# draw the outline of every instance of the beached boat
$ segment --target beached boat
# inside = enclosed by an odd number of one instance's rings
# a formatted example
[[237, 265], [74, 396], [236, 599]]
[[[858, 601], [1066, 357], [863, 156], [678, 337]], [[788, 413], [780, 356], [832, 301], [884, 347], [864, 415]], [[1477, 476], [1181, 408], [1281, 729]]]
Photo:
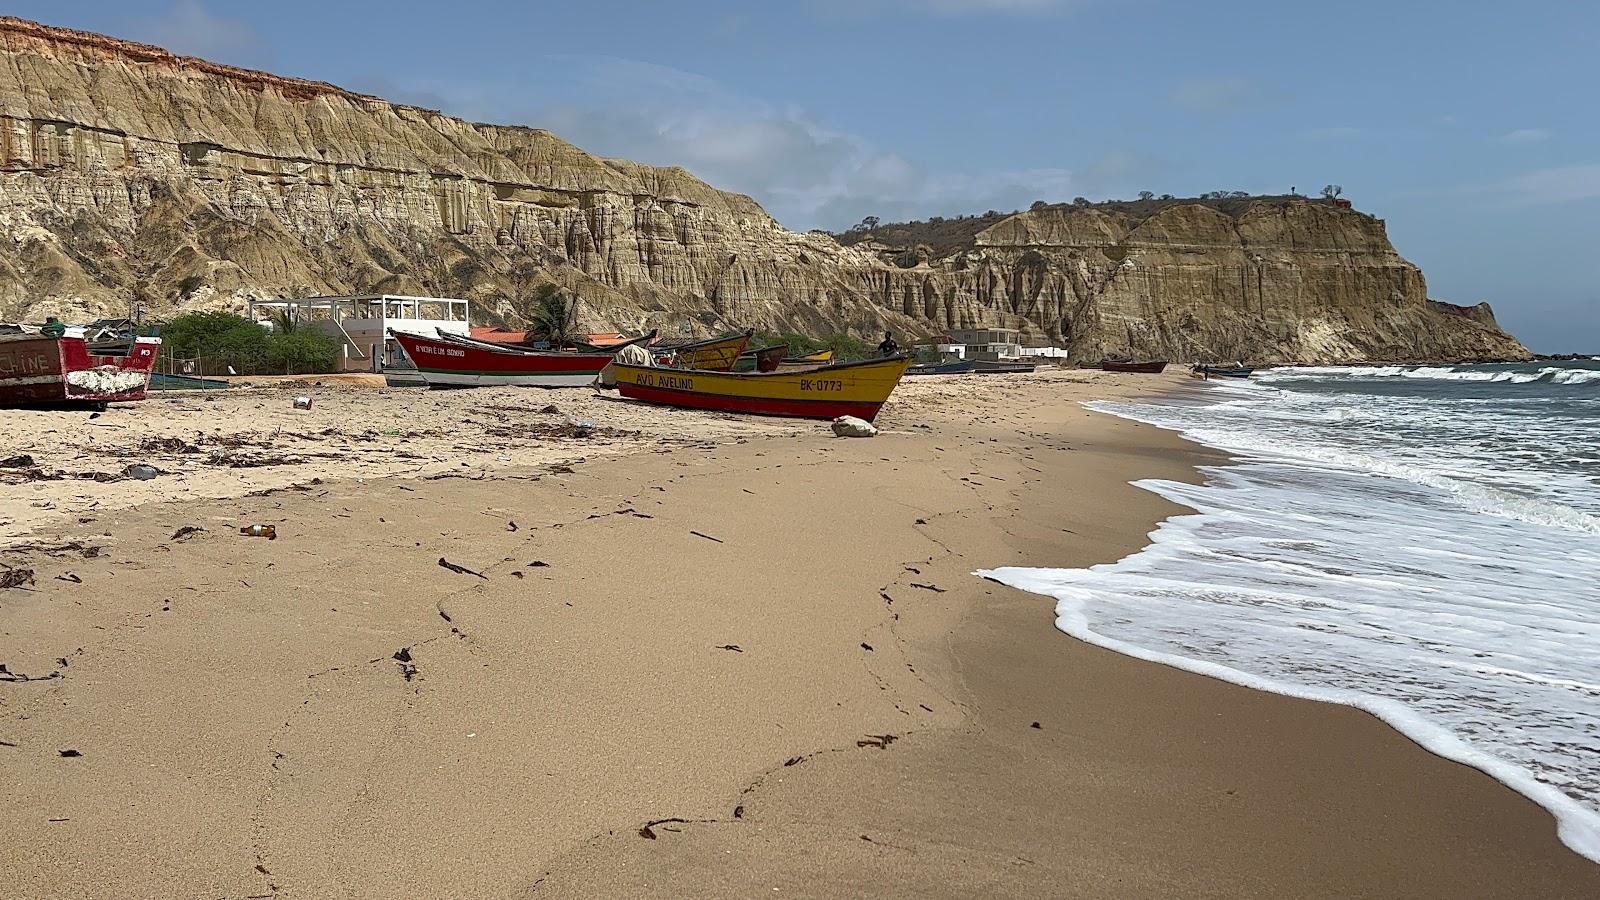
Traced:
[[754, 351], [746, 351], [740, 355], [732, 371], [740, 372], [749, 371], [767, 372], [776, 371], [782, 364], [788, 349], [787, 345], [778, 345]]
[[676, 368], [709, 371], [728, 371], [732, 369], [753, 335], [753, 329], [742, 333], [689, 343], [661, 342], [650, 348], [660, 364]]
[[916, 365], [909, 368], [907, 374], [912, 375], [943, 375], [972, 373], [975, 369], [974, 363], [970, 361], [957, 360], [953, 361], [933, 364]]
[[1102, 362], [1101, 367], [1104, 371], [1128, 373], [1158, 374], [1162, 372], [1168, 364], [1167, 360], [1153, 361], [1140, 361], [1107, 359]]
[[78, 328], [60, 336], [47, 335], [30, 328], [0, 333], [0, 406], [81, 403], [96, 405], [144, 399], [161, 342], [159, 338], [138, 337], [117, 348], [91, 348]]
[[815, 367], [811, 369], [765, 373], [728, 373], [616, 364], [617, 386], [623, 397], [664, 405], [766, 415], [830, 419], [847, 414], [871, 421], [910, 365], [910, 357], [898, 356]]
[[1248, 378], [1253, 372], [1253, 368], [1240, 366], [1229, 367], [1198, 365], [1193, 368], [1194, 373], [1207, 377]]
[[1037, 371], [1037, 364], [1032, 363], [986, 360], [973, 360], [971, 364], [975, 373], [980, 374], [1010, 374], [1031, 373]]
[[549, 387], [577, 387], [590, 384], [623, 346], [647, 342], [654, 338], [654, 332], [624, 345], [600, 352], [584, 352], [553, 350], [531, 350], [445, 333], [432, 338], [393, 330], [392, 335], [415, 365], [417, 373], [432, 388], [443, 388], [503, 385]]
[[781, 361], [785, 365], [818, 364], [827, 364], [833, 362], [834, 354], [832, 348], [796, 357], [786, 357]]

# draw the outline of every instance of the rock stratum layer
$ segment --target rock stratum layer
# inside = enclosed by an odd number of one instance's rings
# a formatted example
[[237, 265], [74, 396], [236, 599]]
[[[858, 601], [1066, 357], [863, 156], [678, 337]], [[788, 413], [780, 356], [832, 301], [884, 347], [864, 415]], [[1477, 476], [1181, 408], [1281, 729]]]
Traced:
[[184, 308], [241, 308], [247, 299], [376, 292], [467, 297], [483, 320], [518, 325], [540, 288], [557, 283], [583, 298], [584, 325], [598, 329], [753, 327], [866, 334], [888, 327], [915, 334], [992, 325], [1020, 328], [1031, 342], [1064, 345], [1079, 362], [1115, 355], [1270, 362], [1521, 358], [1528, 351], [1498, 328], [1487, 306], [1464, 308], [1429, 301], [1421, 271], [1393, 251], [1380, 219], [1303, 199], [1253, 202], [1234, 213], [1182, 201], [1141, 217], [1106, 209], [1053, 207], [1002, 218], [938, 253], [866, 240], [845, 247], [829, 235], [786, 231], [749, 197], [717, 190], [684, 171], [592, 156], [540, 129], [478, 124], [312, 82], [212, 64], [136, 43], [0, 18], [0, 216], [10, 240], [0, 241], [0, 320], [125, 315], [138, 303], [156, 317]]

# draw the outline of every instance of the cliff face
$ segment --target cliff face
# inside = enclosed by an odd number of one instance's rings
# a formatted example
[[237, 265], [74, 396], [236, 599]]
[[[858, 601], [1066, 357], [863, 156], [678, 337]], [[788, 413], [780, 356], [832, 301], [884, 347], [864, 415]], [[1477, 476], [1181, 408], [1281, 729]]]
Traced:
[[1199, 206], [1177, 206], [1138, 222], [1099, 211], [1049, 209], [1007, 218], [936, 258], [869, 243], [846, 248], [827, 235], [789, 233], [748, 197], [715, 190], [683, 170], [597, 158], [541, 130], [476, 124], [311, 82], [220, 66], [113, 39], [0, 18], [0, 226], [0, 319], [124, 315], [138, 302], [156, 316], [179, 308], [238, 308], [249, 298], [375, 292], [467, 296], [486, 319], [516, 324], [540, 285], [559, 282], [584, 298], [585, 325], [598, 329], [748, 326], [867, 333], [887, 327], [916, 334], [983, 324], [1009, 325], [1070, 347], [1082, 361], [1108, 354], [1283, 360], [1509, 357], [1527, 352], [1495, 326], [1488, 310], [1456, 313], [1428, 301], [1421, 273], [1394, 253], [1376, 219], [1310, 203], [1255, 204], [1237, 218]]
[[1499, 328], [1486, 303], [1470, 309], [1429, 300], [1422, 271], [1395, 253], [1381, 220], [1346, 208], [1302, 198], [1229, 201], [1232, 214], [1195, 201], [1162, 204], [1144, 216], [1097, 208], [1054, 207], [1005, 217], [974, 234], [966, 246], [939, 255], [865, 240], [855, 246], [872, 249], [889, 265], [902, 267], [889, 276], [887, 302], [899, 301], [902, 312], [940, 322], [963, 320], [987, 308], [1015, 317], [1011, 325], [1041, 333], [1085, 362], [1116, 356], [1271, 362], [1328, 362], [1374, 360], [1460, 360], [1526, 358], [1529, 351]]

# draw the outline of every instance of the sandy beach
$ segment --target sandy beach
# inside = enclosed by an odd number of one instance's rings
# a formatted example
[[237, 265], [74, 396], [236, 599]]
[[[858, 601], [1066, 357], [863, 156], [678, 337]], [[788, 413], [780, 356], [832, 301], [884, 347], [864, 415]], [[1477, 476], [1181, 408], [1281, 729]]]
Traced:
[[[1085, 411], [1081, 401], [1181, 388], [1182, 378], [1077, 372], [906, 380], [886, 407], [873, 440], [834, 439], [825, 425], [638, 407], [581, 390], [404, 391], [300, 383], [154, 400], [102, 414], [4, 412], [0, 456], [32, 459], [0, 470], [0, 562], [33, 578], [0, 593], [0, 878], [5, 897], [1087, 896], [1600, 897], [1600, 869], [1562, 846], [1547, 812], [1475, 770], [1436, 758], [1364, 712], [1261, 693], [1076, 643], [1053, 628], [1053, 602], [972, 576], [999, 565], [1083, 566], [1122, 558], [1177, 507], [1127, 483], [1146, 477], [1186, 479], [1211, 455], [1165, 431]], [[276, 541], [239, 534], [249, 524], [273, 524]], [[150, 481], [123, 476], [135, 464], [160, 469]]]

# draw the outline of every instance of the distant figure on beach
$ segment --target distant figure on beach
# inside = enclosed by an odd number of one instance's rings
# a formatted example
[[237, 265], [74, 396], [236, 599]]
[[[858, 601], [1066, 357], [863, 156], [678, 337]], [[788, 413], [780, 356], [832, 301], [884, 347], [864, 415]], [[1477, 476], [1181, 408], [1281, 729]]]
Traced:
[[878, 346], [879, 353], [883, 356], [891, 356], [896, 354], [899, 350], [897, 342], [893, 338], [892, 332], [886, 331], [884, 340]]

